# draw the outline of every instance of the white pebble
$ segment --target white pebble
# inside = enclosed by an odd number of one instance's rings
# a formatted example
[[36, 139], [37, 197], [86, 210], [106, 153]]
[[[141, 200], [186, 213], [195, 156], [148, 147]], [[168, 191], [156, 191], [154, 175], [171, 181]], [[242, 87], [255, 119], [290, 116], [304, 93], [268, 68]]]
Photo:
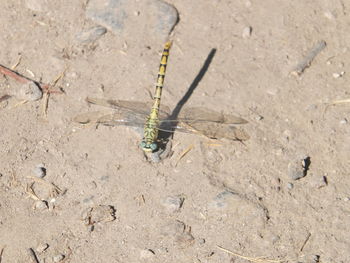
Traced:
[[247, 39], [250, 38], [250, 37], [252, 33], [252, 27], [250, 26], [248, 26], [244, 28], [242, 32], [242, 37], [243, 39]]
[[46, 173], [46, 168], [41, 164], [40, 164], [36, 166], [33, 171], [36, 177], [42, 178], [45, 177]]
[[62, 254], [58, 254], [60, 255], [57, 255], [53, 257], [53, 260], [55, 263], [60, 262], [66, 257]]
[[141, 251], [140, 254], [140, 258], [143, 259], [148, 259], [154, 257], [155, 253], [151, 250], [149, 249], [145, 249]]
[[346, 73], [343, 71], [339, 73], [334, 73], [332, 74], [333, 78], [340, 78], [341, 77]]
[[341, 120], [340, 123], [341, 124], [343, 125], [348, 123], [348, 120], [345, 118]]
[[36, 201], [34, 206], [35, 208], [36, 209], [42, 211], [46, 210], [47, 208], [48, 210], [48, 206], [46, 201], [39, 200], [37, 201]]
[[165, 208], [169, 211], [171, 212], [175, 212], [179, 211], [183, 204], [184, 200], [184, 198], [180, 196], [168, 196], [162, 203]]

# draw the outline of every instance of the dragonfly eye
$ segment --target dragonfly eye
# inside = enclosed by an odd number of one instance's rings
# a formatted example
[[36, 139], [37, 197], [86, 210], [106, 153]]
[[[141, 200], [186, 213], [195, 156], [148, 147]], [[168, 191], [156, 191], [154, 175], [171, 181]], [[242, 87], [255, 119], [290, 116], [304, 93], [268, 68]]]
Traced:
[[144, 141], [143, 140], [140, 144], [140, 146], [144, 151], [148, 152], [155, 151], [158, 147], [158, 145], [156, 143], [148, 144]]
[[157, 144], [156, 143], [152, 143], [150, 146], [151, 150], [154, 151], [158, 148]]
[[146, 144], [147, 145], [145, 141], [142, 141], [140, 144], [141, 149], [142, 148], [146, 148]]

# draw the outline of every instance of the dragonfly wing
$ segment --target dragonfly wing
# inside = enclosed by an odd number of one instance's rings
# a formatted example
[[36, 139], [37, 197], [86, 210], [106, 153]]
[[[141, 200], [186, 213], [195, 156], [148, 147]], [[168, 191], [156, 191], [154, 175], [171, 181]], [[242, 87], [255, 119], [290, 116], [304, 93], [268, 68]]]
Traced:
[[[89, 103], [101, 106], [112, 108], [123, 111], [129, 111], [135, 113], [146, 115], [149, 115], [151, 109], [151, 105], [148, 103], [138, 101], [116, 100], [98, 98], [88, 97], [87, 96], [86, 101]], [[165, 106], [161, 106], [161, 108], [159, 112], [161, 118], [167, 118], [169, 115], [170, 110], [169, 107]]]
[[145, 123], [145, 119], [143, 115], [142, 114], [121, 113], [117, 112], [111, 113], [107, 113], [99, 111], [95, 111], [97, 112], [89, 112], [78, 115], [74, 117], [73, 121], [83, 124], [92, 124], [90, 123], [102, 124], [108, 126], [118, 126], [120, 125], [138, 127], [143, 127]]
[[213, 111], [209, 109], [200, 107], [195, 107], [191, 108], [187, 108], [183, 109], [180, 113], [179, 119], [185, 121], [185, 122], [189, 122], [193, 121], [198, 122], [202, 121], [207, 122], [212, 122], [230, 124], [243, 124], [247, 123], [247, 121], [237, 116], [229, 114], [224, 114], [219, 112]]
[[120, 125], [136, 127], [144, 127], [145, 123], [145, 119], [143, 115], [132, 113], [134, 114], [128, 113], [130, 114], [121, 114], [118, 112], [114, 112], [116, 113], [106, 115], [99, 118], [97, 122], [104, 125], [109, 126], [120, 126]]
[[179, 122], [176, 128], [178, 131], [197, 134], [203, 135], [210, 138], [216, 139], [227, 138], [225, 139], [244, 141], [249, 139], [250, 137], [244, 130], [235, 126], [220, 123], [212, 122], [206, 122], [193, 122], [189, 123], [183, 122]]

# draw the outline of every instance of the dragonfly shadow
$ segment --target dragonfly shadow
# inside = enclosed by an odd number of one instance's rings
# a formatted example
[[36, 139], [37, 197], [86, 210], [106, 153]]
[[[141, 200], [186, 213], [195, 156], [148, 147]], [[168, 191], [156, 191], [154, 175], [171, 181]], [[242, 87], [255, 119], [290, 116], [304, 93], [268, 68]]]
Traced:
[[213, 48], [208, 55], [201, 69], [189, 87], [186, 93], [185, 94], [177, 104], [172, 112], [168, 118], [168, 119], [173, 120], [172, 125], [172, 127], [167, 127], [167, 124], [163, 124], [160, 126], [159, 137], [160, 141], [166, 142], [163, 144], [165, 145], [160, 145], [160, 148], [165, 148], [166, 143], [173, 134], [174, 130], [177, 125], [178, 124], [176, 120], [178, 119], [180, 111], [187, 102], [191, 96], [194, 91], [197, 87], [207, 71], [214, 57], [216, 52], [216, 48]]

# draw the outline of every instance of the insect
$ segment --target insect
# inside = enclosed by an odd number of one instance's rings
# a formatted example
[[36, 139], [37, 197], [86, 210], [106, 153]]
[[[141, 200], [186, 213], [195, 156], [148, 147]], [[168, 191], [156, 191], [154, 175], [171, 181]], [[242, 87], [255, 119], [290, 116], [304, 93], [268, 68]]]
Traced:
[[157, 141], [158, 137], [159, 115], [160, 102], [161, 98], [162, 91], [166, 70], [167, 62], [169, 54], [169, 50], [171, 46], [171, 42], [169, 40], [165, 45], [162, 55], [158, 73], [156, 88], [155, 93], [153, 100], [153, 105], [149, 116], [146, 120], [144, 128], [144, 137], [140, 145], [142, 149], [146, 152], [152, 152], [158, 149]]
[[140, 145], [144, 152], [154, 152], [159, 148], [158, 144], [160, 140], [158, 136], [159, 131], [171, 132], [178, 131], [197, 134], [205, 136], [209, 138], [218, 139], [223, 138], [241, 141], [248, 140], [249, 136], [245, 131], [238, 126], [248, 122], [244, 119], [233, 115], [225, 114], [200, 107], [186, 108], [182, 109], [176, 118], [171, 115], [169, 107], [165, 106], [160, 107], [160, 102], [166, 69], [167, 61], [171, 42], [167, 42], [163, 51], [157, 79], [156, 89], [150, 114], [148, 110], [150, 105], [144, 102], [95, 98], [86, 98], [87, 103], [103, 106], [114, 110], [108, 113], [104, 113], [100, 111], [81, 114], [75, 117], [74, 121], [82, 124], [93, 123], [101, 124], [111, 126], [123, 125], [137, 127], [144, 127], [144, 134], [143, 139]]

